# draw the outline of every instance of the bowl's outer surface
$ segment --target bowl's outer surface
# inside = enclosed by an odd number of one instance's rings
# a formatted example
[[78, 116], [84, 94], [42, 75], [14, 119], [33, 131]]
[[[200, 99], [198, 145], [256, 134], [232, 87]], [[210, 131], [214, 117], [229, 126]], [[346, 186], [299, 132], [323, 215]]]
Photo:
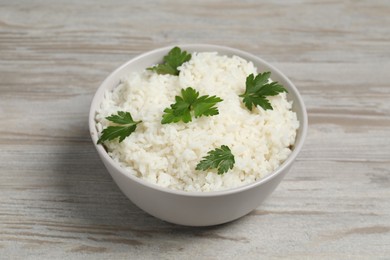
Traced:
[[297, 114], [300, 126], [297, 132], [296, 142], [292, 153], [287, 159], [275, 172], [256, 182], [226, 191], [198, 193], [192, 192], [176, 191], [154, 185], [132, 175], [116, 164], [109, 156], [102, 145], [97, 145], [98, 136], [95, 119], [96, 111], [100, 105], [106, 90], [112, 90], [119, 83], [121, 78], [134, 71], [141, 71], [154, 64], [161, 62], [163, 57], [173, 46], [158, 49], [138, 56], [121, 66], [106, 78], [97, 91], [92, 101], [89, 119], [89, 125], [91, 136], [99, 155], [110, 174], [121, 190], [129, 199], [139, 207], [150, 214], [166, 221], [182, 225], [197, 226], [203, 226], [221, 224], [234, 220], [245, 215], [260, 205], [274, 190], [291, 167], [294, 160], [301, 149], [307, 132], [307, 114], [302, 98], [290, 80], [274, 67], [261, 59], [251, 54], [227, 47], [201, 44], [186, 44], [178, 46], [190, 52], [197, 52], [212, 51], [228, 55], [237, 55], [247, 60], [252, 61], [259, 71], [271, 71], [273, 80], [281, 83], [288, 89], [288, 99], [293, 101], [293, 109]]

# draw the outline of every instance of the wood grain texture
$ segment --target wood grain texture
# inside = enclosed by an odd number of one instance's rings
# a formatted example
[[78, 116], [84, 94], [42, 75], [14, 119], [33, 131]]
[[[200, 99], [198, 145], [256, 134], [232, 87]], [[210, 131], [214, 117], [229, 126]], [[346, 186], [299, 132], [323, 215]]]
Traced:
[[[390, 255], [390, 16], [390, 1], [326, 1], [304, 0], [282, 1], [171, 1], [3, 1], [0, 8], [0, 259], [260, 259], [388, 259]], [[309, 114], [309, 132], [304, 148], [292, 170], [271, 197], [255, 211], [237, 221], [216, 227], [194, 228], [172, 225], [151, 217], [136, 207], [120, 192], [99, 160], [88, 134], [87, 119], [90, 102], [98, 85], [116, 67], [138, 54], [154, 48], [178, 43], [207, 43], [227, 45], [249, 51], [269, 61], [288, 75], [303, 95]]]

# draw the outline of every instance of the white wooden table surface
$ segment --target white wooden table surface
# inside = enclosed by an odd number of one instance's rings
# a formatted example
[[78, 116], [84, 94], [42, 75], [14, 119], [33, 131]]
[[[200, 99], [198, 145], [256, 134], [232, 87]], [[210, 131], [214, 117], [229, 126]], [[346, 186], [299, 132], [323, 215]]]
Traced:
[[[329, 1], [305, 0], [283, 1], [189, 1], [50, 1], [46, 0], [22, 1], [0, 0], [0, 259], [288, 259], [390, 259], [390, 1]], [[270, 62], [288, 75], [303, 95], [309, 114], [309, 131], [305, 146], [292, 170], [269, 199], [253, 212], [237, 221], [216, 227], [194, 228], [173, 225], [153, 218], [136, 207], [121, 193], [98, 158], [88, 133], [87, 118], [91, 99], [100, 82], [115, 68], [136, 55], [154, 48], [181, 43], [206, 43], [226, 45], [254, 53]]]

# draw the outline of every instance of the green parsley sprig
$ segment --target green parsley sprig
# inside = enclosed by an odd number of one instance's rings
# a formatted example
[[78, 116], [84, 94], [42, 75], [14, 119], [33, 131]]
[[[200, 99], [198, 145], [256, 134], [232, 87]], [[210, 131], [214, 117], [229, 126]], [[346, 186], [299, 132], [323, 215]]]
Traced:
[[151, 70], [154, 71], [159, 74], [164, 74], [179, 75], [179, 72], [178, 67], [180, 66], [191, 59], [191, 54], [181, 50], [179, 47], [175, 47], [171, 49], [167, 55], [163, 57], [163, 63], [147, 68], [147, 70]]
[[232, 169], [235, 163], [234, 155], [231, 152], [230, 148], [226, 145], [222, 145], [221, 147], [214, 150], [209, 151], [207, 156], [203, 157], [203, 160], [200, 161], [196, 167], [196, 170], [200, 170], [217, 169], [218, 174], [220, 175], [227, 172], [230, 169]]
[[112, 140], [119, 137], [119, 142], [121, 142], [132, 133], [136, 130], [137, 124], [138, 124], [143, 121], [134, 121], [130, 113], [122, 111], [118, 111], [116, 115], [113, 114], [113, 115], [106, 117], [106, 119], [118, 125], [113, 126], [109, 126], [102, 131], [102, 134], [97, 143], [100, 144], [106, 141]]
[[192, 115], [191, 110], [196, 118], [203, 116], [211, 116], [219, 114], [219, 112], [216, 106], [217, 103], [223, 101], [222, 99], [216, 96], [203, 95], [199, 97], [199, 93], [194, 88], [189, 87], [181, 90], [181, 96], [175, 96], [175, 103], [170, 105], [170, 108], [165, 108], [161, 124], [175, 123], [181, 121], [187, 123], [192, 121]]
[[245, 105], [252, 112], [252, 107], [257, 105], [261, 107], [265, 110], [269, 109], [272, 110], [273, 108], [269, 101], [266, 97], [269, 96], [274, 96], [280, 94], [278, 93], [287, 92], [283, 85], [279, 84], [278, 82], [274, 82], [268, 83], [271, 72], [266, 72], [260, 73], [255, 77], [252, 73], [246, 79], [246, 88], [245, 92], [238, 97], [242, 97]]

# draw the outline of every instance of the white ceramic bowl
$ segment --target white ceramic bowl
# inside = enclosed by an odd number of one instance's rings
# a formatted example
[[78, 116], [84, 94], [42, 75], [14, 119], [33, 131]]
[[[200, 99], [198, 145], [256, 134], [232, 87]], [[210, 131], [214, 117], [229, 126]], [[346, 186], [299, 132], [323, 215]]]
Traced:
[[243, 216], [255, 209], [271, 194], [289, 170], [302, 147], [307, 131], [307, 115], [303, 101], [297, 90], [290, 80], [278, 70], [263, 60], [253, 55], [243, 51], [227, 47], [201, 44], [178, 45], [181, 49], [191, 52], [215, 51], [221, 54], [236, 55], [253, 62], [260, 72], [265, 71], [271, 71], [273, 80], [282, 83], [288, 91], [288, 99], [293, 101], [293, 109], [297, 114], [300, 125], [293, 151], [284, 163], [272, 173], [266, 177], [248, 185], [222, 191], [210, 192], [193, 192], [177, 191], [161, 187], [129, 174], [115, 162], [107, 153], [102, 145], [97, 145], [98, 135], [95, 119], [96, 110], [100, 106], [106, 90], [110, 90], [117, 86], [121, 78], [132, 71], [140, 71], [162, 61], [162, 57], [174, 46], [157, 49], [137, 56], [118, 68], [107, 77], [98, 89], [92, 101], [89, 117], [89, 127], [92, 140], [104, 164], [114, 180], [124, 194], [141, 209], [156, 217], [172, 223], [193, 226], [204, 226], [220, 224], [234, 220]]

